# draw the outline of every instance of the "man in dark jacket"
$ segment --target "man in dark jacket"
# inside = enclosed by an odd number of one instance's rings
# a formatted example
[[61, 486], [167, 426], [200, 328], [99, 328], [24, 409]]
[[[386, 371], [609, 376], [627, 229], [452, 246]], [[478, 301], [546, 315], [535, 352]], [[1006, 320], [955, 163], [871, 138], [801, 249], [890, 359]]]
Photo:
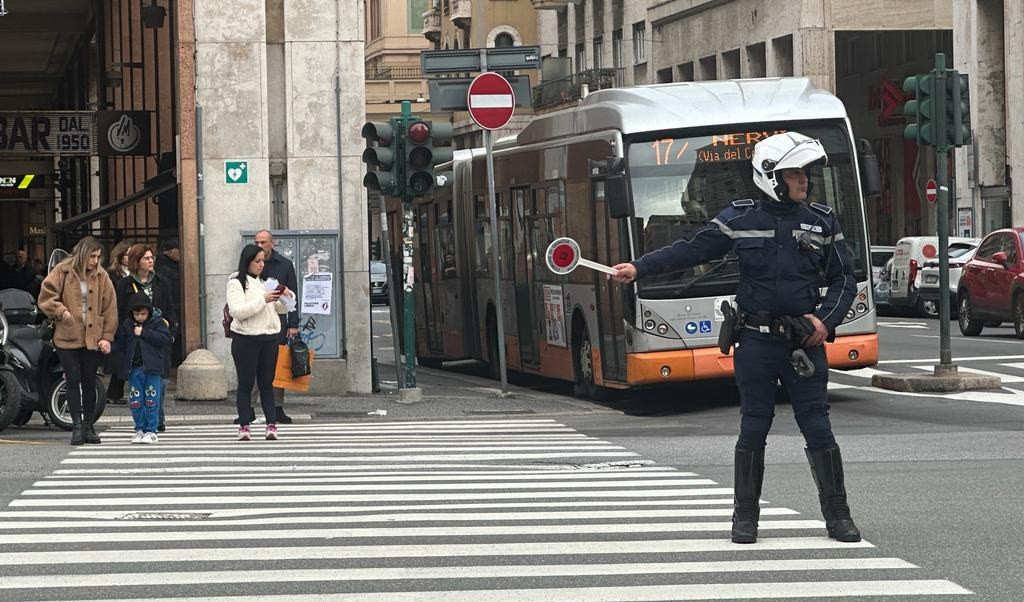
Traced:
[[[256, 233], [254, 242], [263, 249], [265, 263], [261, 278], [265, 280], [273, 278], [293, 291], [298, 291], [296, 271], [293, 262], [274, 250], [275, 243], [272, 233], [268, 230], [262, 230]], [[298, 336], [299, 316], [297, 309], [281, 316], [281, 337], [280, 344], [285, 345], [289, 339]], [[283, 388], [274, 388], [277, 422], [287, 424], [292, 423], [292, 418], [286, 415], [283, 408], [284, 392]]]

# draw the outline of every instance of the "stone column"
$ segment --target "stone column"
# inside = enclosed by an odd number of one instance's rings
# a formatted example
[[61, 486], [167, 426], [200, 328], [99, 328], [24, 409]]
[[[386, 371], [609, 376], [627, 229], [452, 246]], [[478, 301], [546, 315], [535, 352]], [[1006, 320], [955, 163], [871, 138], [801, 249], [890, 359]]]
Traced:
[[[196, 62], [196, 100], [203, 108], [202, 138], [205, 197], [204, 220], [207, 345], [225, 365], [229, 378], [229, 389], [234, 387], [235, 375], [230, 354], [230, 341], [224, 338], [220, 324], [228, 275], [236, 269], [241, 245], [240, 232], [268, 222], [270, 215], [267, 132], [268, 127], [266, 65], [265, 0], [235, 0], [229, 3], [197, 2], [194, 7]], [[248, 183], [226, 184], [225, 161], [241, 161], [245, 163]]]
[[1024, 226], [1024, 64], [1020, 61], [1024, 53], [1024, 4], [1018, 1], [1004, 0], [1004, 41], [1006, 140], [1008, 163], [1011, 179], [1010, 197], [1013, 226]]
[[[359, 134], [364, 118], [364, 77], [363, 2], [359, 0], [289, 0], [284, 7], [285, 35], [285, 99], [287, 110], [287, 158], [288, 216], [290, 229], [331, 230], [340, 232], [342, 245], [335, 275], [335, 285], [343, 299], [344, 315], [339, 317], [339, 347], [347, 350], [345, 359], [318, 361], [316, 389], [320, 392], [352, 392], [367, 393], [371, 392], [368, 275], [369, 254], [367, 230], [368, 214], [365, 190], [361, 185], [363, 141]], [[336, 88], [340, 76], [340, 93]], [[339, 179], [339, 152], [341, 175]]]

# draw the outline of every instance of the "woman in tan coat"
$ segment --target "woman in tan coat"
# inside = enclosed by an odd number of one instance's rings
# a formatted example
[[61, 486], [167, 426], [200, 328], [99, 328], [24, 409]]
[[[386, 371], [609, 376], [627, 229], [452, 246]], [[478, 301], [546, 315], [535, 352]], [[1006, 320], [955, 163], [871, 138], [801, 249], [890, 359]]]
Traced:
[[67, 380], [67, 398], [73, 424], [72, 445], [87, 443], [101, 443], [93, 428], [96, 400], [96, 372], [101, 360], [101, 354], [108, 354], [117, 328], [117, 306], [114, 288], [108, 275], [100, 265], [102, 247], [95, 238], [88, 236], [78, 242], [69, 257], [56, 266], [43, 281], [38, 301], [38, 308], [55, 321], [53, 342]]

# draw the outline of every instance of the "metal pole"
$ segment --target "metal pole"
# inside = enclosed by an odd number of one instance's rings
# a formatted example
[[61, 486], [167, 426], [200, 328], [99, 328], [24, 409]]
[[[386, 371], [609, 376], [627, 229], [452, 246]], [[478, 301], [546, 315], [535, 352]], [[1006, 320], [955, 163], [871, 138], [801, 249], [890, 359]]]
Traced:
[[387, 219], [385, 201], [382, 195], [379, 199], [379, 207], [381, 227], [381, 251], [386, 267], [386, 273], [388, 284], [389, 306], [389, 317], [392, 334], [392, 342], [397, 380], [400, 388], [405, 388], [405, 376], [402, 367], [400, 348], [398, 337], [400, 333], [397, 316], [394, 310], [397, 306], [396, 280], [393, 276], [388, 224]]
[[[403, 231], [404, 301], [403, 305], [404, 323], [404, 349], [406, 374], [404, 388], [416, 388], [415, 364], [416, 358], [414, 295], [414, 268], [412, 259], [414, 250], [414, 228], [415, 224], [412, 203], [412, 198], [407, 190], [403, 198]], [[402, 124], [395, 136], [404, 136], [407, 128], [408, 121], [411, 117], [411, 102], [402, 100], [401, 108]], [[397, 173], [399, 180], [404, 182], [406, 176], [404, 167], [405, 163], [405, 157], [396, 157]]]
[[[336, 119], [336, 153], [338, 193], [338, 209], [339, 225], [344, 224], [344, 178], [342, 152], [343, 131], [340, 74], [336, 70], [335, 83]], [[346, 304], [345, 268], [340, 261], [335, 263], [338, 283], [334, 288], [334, 293], [338, 301], [338, 322], [343, 330], [340, 339], [340, 355], [347, 358], [349, 325], [347, 321]], [[344, 257], [346, 246], [345, 227], [338, 227], [338, 252]], [[363, 240], [361, 236], [357, 240]]]
[[502, 248], [497, 211], [494, 178], [493, 150], [492, 145], [492, 134], [490, 130], [484, 129], [483, 134], [486, 152], [488, 190], [491, 219], [492, 243], [492, 266], [495, 289], [495, 299], [496, 311], [498, 360], [500, 369], [501, 388], [503, 396], [508, 394], [505, 348], [504, 319], [500, 281], [499, 264], [499, 254]]
[[197, 170], [196, 177], [197, 194], [196, 199], [198, 219], [198, 257], [197, 261], [199, 290], [199, 312], [200, 346], [208, 349], [206, 318], [207, 308], [206, 278], [205, 259], [205, 218], [204, 211], [205, 195], [203, 158], [203, 105], [196, 103], [195, 108], [195, 124], [196, 140], [195, 144], [196, 166]]
[[949, 190], [948, 161], [949, 147], [947, 138], [948, 122], [946, 111], [946, 97], [947, 75], [944, 54], [940, 53], [935, 56], [934, 83], [933, 96], [935, 103], [937, 200], [937, 225], [939, 244], [939, 260], [940, 274], [939, 287], [940, 363], [935, 368], [935, 374], [939, 376], [957, 374], [957, 369], [951, 359], [949, 289], [948, 235], [949, 225]]

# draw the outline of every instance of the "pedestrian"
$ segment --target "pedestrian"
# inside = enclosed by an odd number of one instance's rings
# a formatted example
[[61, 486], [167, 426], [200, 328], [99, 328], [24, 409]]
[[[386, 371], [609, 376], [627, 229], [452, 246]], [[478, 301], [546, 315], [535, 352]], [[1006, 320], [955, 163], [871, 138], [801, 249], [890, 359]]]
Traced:
[[276, 369], [280, 328], [280, 315], [287, 312], [286, 306], [279, 300], [284, 295], [294, 298], [294, 292], [283, 284], [272, 290], [268, 290], [261, 278], [265, 265], [264, 252], [258, 245], [249, 244], [242, 249], [237, 271], [229, 277], [226, 290], [228, 310], [232, 319], [230, 328], [233, 333], [231, 349], [238, 379], [236, 398], [239, 428], [238, 439], [245, 442], [250, 439], [250, 409], [254, 381], [258, 387], [266, 424], [266, 439], [277, 440], [276, 412], [273, 393], [273, 381]]
[[66, 395], [73, 426], [71, 445], [79, 445], [83, 443], [99, 444], [100, 440], [94, 429], [96, 398], [96, 374], [102, 354], [109, 354], [117, 326], [116, 294], [108, 275], [100, 266], [102, 247], [94, 237], [86, 236], [77, 243], [69, 256], [56, 266], [43, 281], [37, 305], [44, 314], [55, 321], [53, 342], [65, 376], [67, 388]]
[[[265, 255], [265, 266], [261, 279], [266, 280], [273, 278], [293, 292], [297, 289], [297, 279], [296, 272], [293, 262], [275, 250], [275, 243], [272, 233], [268, 230], [260, 230], [254, 237], [255, 244], [261, 248]], [[299, 316], [297, 308], [281, 316], [279, 345], [285, 345], [299, 334]], [[278, 423], [291, 424], [293, 419], [284, 412], [284, 388], [273, 388]]]
[[[617, 273], [610, 277], [621, 283], [697, 265], [722, 256], [735, 248], [739, 261], [739, 284], [736, 296], [739, 317], [734, 362], [741, 407], [740, 433], [734, 454], [734, 510], [731, 535], [733, 543], [755, 543], [764, 468], [764, 450], [774, 414], [777, 380], [783, 381], [806, 444], [805, 453], [810, 463], [829, 537], [845, 542], [860, 542], [860, 534], [851, 517], [846, 494], [842, 461], [829, 420], [827, 397], [828, 367], [824, 342], [832, 339], [856, 296], [856, 283], [838, 219], [829, 206], [806, 202], [811, 189], [811, 168], [828, 162], [820, 141], [792, 132], [771, 136], [756, 144], [752, 157], [754, 182], [761, 192], [760, 198], [736, 200], [689, 240], [682, 240], [631, 262], [613, 266]], [[793, 359], [801, 357], [813, 364], [813, 368]], [[822, 299], [820, 286], [828, 286]]]
[[[130, 272], [127, 266], [129, 253], [132, 245], [127, 241], [119, 241], [111, 251], [106, 270], [116, 290], [121, 280], [128, 276]], [[124, 382], [118, 375], [121, 359], [118, 352], [114, 351], [106, 358], [106, 371], [110, 376], [106, 391], [106, 398], [108, 403], [120, 405], [124, 405]]]
[[[119, 282], [117, 287], [118, 311], [119, 321], [125, 320], [129, 315], [128, 300], [133, 294], [143, 293], [151, 300], [155, 317], [164, 319], [173, 340], [176, 336], [179, 322], [173, 302], [173, 295], [169, 284], [156, 273], [154, 267], [156, 257], [152, 247], [143, 243], [134, 244], [129, 253], [127, 263], [129, 274]], [[158, 432], [165, 432], [165, 417], [162, 399], [158, 409]], [[169, 349], [165, 356], [165, 367], [162, 376], [169, 379], [171, 371]]]
[[113, 348], [122, 358], [118, 371], [119, 376], [129, 384], [129, 403], [135, 427], [135, 435], [130, 441], [134, 444], [149, 444], [158, 442], [157, 432], [159, 409], [162, 399], [166, 356], [171, 340], [171, 336], [165, 321], [156, 313], [149, 297], [143, 293], [133, 293], [127, 303], [130, 315], [122, 321], [116, 336]]
[[127, 265], [129, 253], [132, 245], [127, 241], [120, 241], [115, 245], [111, 251], [108, 265], [106, 269], [109, 277], [116, 288], [121, 279], [129, 275], [130, 271]]
[[[181, 294], [180, 243], [175, 239], [167, 239], [160, 246], [160, 252], [155, 261], [155, 269], [157, 273], [169, 286], [174, 315], [181, 317]], [[176, 367], [182, 362], [183, 354], [182, 337], [178, 336], [172, 345], [171, 366]]]
[[15, 254], [15, 264], [13, 268], [17, 284], [17, 288], [20, 288], [38, 298], [39, 289], [37, 285], [36, 275], [37, 273], [28, 258], [28, 254], [27, 250], [23, 248], [18, 248]]

